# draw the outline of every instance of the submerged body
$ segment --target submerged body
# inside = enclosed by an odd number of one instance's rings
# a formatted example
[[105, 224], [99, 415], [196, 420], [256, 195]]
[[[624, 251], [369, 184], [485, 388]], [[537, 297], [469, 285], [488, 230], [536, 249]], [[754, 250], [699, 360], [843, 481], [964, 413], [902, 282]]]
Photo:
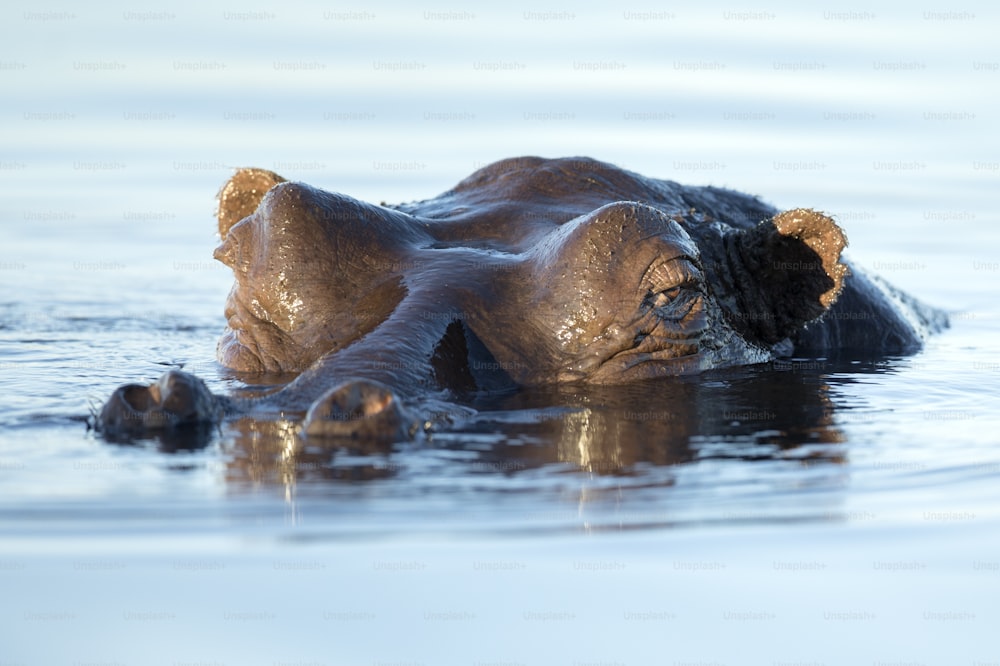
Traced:
[[217, 348], [220, 363], [243, 373], [299, 373], [295, 380], [278, 392], [253, 401], [211, 396], [197, 377], [174, 371], [149, 388], [131, 384], [118, 390], [100, 413], [104, 430], [152, 428], [222, 418], [228, 412], [306, 412], [306, 434], [396, 438], [413, 434], [412, 406], [459, 392], [500, 390], [518, 386], [576, 382], [612, 384], [761, 362], [796, 353], [861, 350], [867, 353], [906, 353], [918, 350], [925, 335], [946, 326], [944, 316], [848, 264], [840, 255], [847, 239], [831, 218], [806, 208], [781, 213], [756, 198], [721, 188], [688, 186], [647, 178], [592, 159], [515, 158], [491, 164], [434, 199], [391, 207], [377, 206], [284, 180], [270, 171], [241, 169], [220, 191], [219, 228], [223, 241], [214, 255], [234, 271], [236, 281], [226, 305], [228, 325]]

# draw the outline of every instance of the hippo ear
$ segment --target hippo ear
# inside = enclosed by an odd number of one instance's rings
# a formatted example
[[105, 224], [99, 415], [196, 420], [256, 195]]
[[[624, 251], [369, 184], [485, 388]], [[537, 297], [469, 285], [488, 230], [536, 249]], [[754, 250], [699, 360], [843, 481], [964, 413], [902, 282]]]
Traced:
[[784, 212], [752, 228], [727, 235], [707, 263], [713, 279], [709, 281], [730, 322], [739, 333], [752, 342], [772, 345], [788, 337], [825, 313], [838, 297], [848, 268], [839, 261], [841, 252], [847, 244], [846, 236], [830, 217], [809, 209], [796, 209]]
[[274, 172], [257, 168], [240, 168], [221, 188], [217, 196], [218, 203], [217, 216], [220, 237], [224, 239], [232, 226], [255, 211], [265, 194], [275, 185], [287, 180]]

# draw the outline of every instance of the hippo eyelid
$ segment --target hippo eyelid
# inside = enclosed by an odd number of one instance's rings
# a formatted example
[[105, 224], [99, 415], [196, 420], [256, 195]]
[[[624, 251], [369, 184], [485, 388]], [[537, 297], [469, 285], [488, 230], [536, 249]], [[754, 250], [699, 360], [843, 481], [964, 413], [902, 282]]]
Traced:
[[696, 264], [690, 257], [682, 256], [664, 260], [658, 260], [649, 267], [643, 276], [642, 283], [650, 291], [654, 293], [663, 293], [680, 287], [697, 288], [703, 283], [703, 276]]

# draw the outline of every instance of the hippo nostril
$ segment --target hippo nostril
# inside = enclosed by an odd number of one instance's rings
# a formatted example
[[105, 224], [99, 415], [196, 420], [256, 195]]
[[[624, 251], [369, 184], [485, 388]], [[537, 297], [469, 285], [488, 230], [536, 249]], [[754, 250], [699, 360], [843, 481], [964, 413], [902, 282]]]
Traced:
[[366, 418], [379, 415], [392, 405], [394, 397], [390, 390], [364, 382], [353, 382], [342, 386], [339, 390], [330, 392], [324, 402], [325, 409], [317, 411], [325, 418], [339, 420], [352, 420]]
[[149, 416], [157, 411], [157, 405], [150, 393], [149, 387], [138, 384], [128, 384], [117, 389], [102, 408], [98, 418], [99, 429], [108, 432], [113, 432], [129, 431], [141, 428], [147, 423]]
[[151, 395], [151, 387], [135, 384], [129, 384], [119, 389], [119, 397], [126, 406], [132, 410], [138, 412], [146, 412], [156, 405], [158, 398]]
[[365, 438], [388, 440], [406, 438], [408, 431], [406, 420], [399, 404], [391, 390], [379, 383], [367, 381], [349, 381], [330, 390], [314, 403], [307, 414], [304, 423], [304, 431], [307, 436]]
[[158, 399], [161, 407], [166, 411], [181, 416], [185, 416], [194, 411], [195, 401], [191, 385], [186, 381], [184, 375], [174, 372], [167, 372], [160, 380], [157, 385], [159, 389]]

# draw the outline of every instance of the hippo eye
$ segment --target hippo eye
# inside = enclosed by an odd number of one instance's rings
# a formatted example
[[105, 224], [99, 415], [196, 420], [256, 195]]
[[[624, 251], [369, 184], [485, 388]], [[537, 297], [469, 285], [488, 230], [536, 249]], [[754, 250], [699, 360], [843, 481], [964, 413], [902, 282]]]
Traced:
[[669, 289], [659, 292], [652, 296], [652, 300], [651, 305], [655, 308], [664, 307], [679, 297], [685, 287], [680, 286], [676, 286]]
[[643, 310], [653, 310], [658, 317], [665, 320], [680, 321], [687, 316], [698, 301], [702, 292], [702, 274], [693, 262], [684, 257], [658, 263], [651, 266], [644, 277], [646, 292], [643, 301]]
[[693, 280], [655, 293], [649, 292], [644, 300], [644, 305], [655, 311], [656, 315], [665, 320], [679, 321], [685, 318], [699, 300], [701, 295], [698, 282]]

